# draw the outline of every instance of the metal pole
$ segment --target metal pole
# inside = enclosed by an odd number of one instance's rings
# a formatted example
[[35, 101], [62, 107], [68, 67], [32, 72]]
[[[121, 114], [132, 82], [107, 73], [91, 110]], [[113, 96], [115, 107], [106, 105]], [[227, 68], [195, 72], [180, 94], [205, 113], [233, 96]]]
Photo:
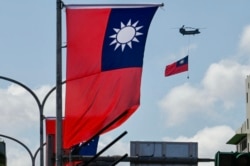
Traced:
[[40, 150], [40, 166], [44, 166], [44, 150], [43, 146], [44, 138], [42, 137], [44, 137], [43, 133], [44, 135], [43, 122], [43, 116], [44, 118], [43, 113], [43, 109], [42, 105], [39, 105], [40, 119], [39, 121], [40, 125], [40, 148], [39, 146]]
[[[159, 157], [136, 156], [129, 156], [125, 157], [119, 156], [114, 155], [116, 156], [100, 156], [97, 158], [95, 160], [96, 163], [101, 162], [110, 162], [108, 163], [114, 162], [121, 159], [121, 157], [123, 158], [122, 161], [120, 162], [129, 162], [135, 164], [170, 164], [193, 165], [198, 163], [199, 162], [214, 162], [214, 159], [205, 158], [201, 158], [183, 157]], [[90, 161], [94, 157], [90, 156], [72, 155], [71, 158], [72, 161], [84, 161], [84, 163]], [[65, 160], [68, 160], [69, 157], [68, 156], [64, 156]]]
[[43, 166], [44, 164], [44, 156], [43, 141], [44, 141], [43, 136], [44, 131], [43, 124], [43, 110], [45, 102], [45, 100], [43, 104], [42, 105], [39, 99], [35, 93], [28, 87], [22, 83], [18, 81], [7, 77], [1, 76], [0, 75], [0, 79], [4, 79], [3, 80], [9, 81], [18, 85], [22, 87], [30, 93], [34, 98], [38, 106], [39, 110], [39, 115], [40, 131], [39, 129], [40, 137], [40, 148], [39, 146], [40, 150], [40, 166]]
[[79, 166], [81, 166], [85, 165], [84, 166], [90, 165], [88, 164], [97, 158], [110, 147], [125, 135], [127, 134], [127, 131], [124, 132], [109, 144], [99, 152], [95, 155], [88, 161], [83, 163], [83, 165], [79, 164], [81, 165]]
[[149, 7], [153, 6], [157, 6], [162, 7], [164, 6], [164, 3], [149, 3], [145, 4], [141, 3], [142, 4], [138, 3], [139, 4], [132, 3], [134, 4], [67, 4], [67, 6], [77, 6], [75, 7], [80, 6], [86, 6], [90, 7], [89, 6], [93, 7], [108, 6], [119, 7], [130, 6], [134, 7], [135, 6], [141, 7], [139, 6], [151, 6]]
[[61, 86], [62, 78], [62, 49], [61, 45], [62, 41], [61, 32], [61, 14], [62, 4], [61, 0], [57, 0], [56, 3], [56, 48], [56, 166], [62, 166], [63, 162], [62, 161], [62, 84]]
[[0, 134], [0, 137], [3, 137], [14, 141], [18, 143], [26, 149], [31, 159], [32, 165], [33, 166], [35, 166], [35, 156], [33, 156], [30, 150], [25, 144], [18, 140], [12, 137], [6, 135]]

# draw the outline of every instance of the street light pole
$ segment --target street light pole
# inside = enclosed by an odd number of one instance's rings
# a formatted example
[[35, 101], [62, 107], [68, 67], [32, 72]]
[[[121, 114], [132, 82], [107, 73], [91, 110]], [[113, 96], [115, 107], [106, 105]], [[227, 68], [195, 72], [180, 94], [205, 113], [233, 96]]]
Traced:
[[39, 109], [40, 129], [39, 131], [40, 135], [40, 161], [41, 159], [40, 164], [40, 166], [44, 166], [44, 148], [43, 150], [44, 138], [43, 139], [44, 135], [43, 120], [44, 118], [43, 111], [45, 100], [42, 105], [39, 99], [35, 93], [28, 87], [22, 83], [10, 78], [2, 76], [0, 76], [0, 79], [6, 80], [19, 85], [28, 91], [34, 98], [37, 104]]
[[52, 89], [49, 92], [45, 97], [42, 103], [41, 105], [41, 103], [37, 96], [32, 90], [22, 83], [7, 77], [0, 76], [0, 79], [2, 79], [15, 83], [19, 85], [28, 91], [34, 98], [38, 106], [40, 115], [40, 161], [40, 166], [44, 166], [44, 151], [43, 147], [44, 137], [44, 133], [43, 122], [44, 118], [43, 111], [44, 105], [49, 95], [56, 89], [56, 141], [56, 160], [57, 166], [62, 166], [62, 49], [61, 42], [62, 44], [61, 29], [61, 14], [62, 4], [63, 4], [61, 0], [56, 0], [57, 5], [57, 21], [56, 30], [57, 28], [56, 41], [56, 64], [56, 87]]
[[[0, 79], [2, 79], [16, 84], [22, 87], [30, 93], [34, 98], [38, 106], [39, 110], [39, 115], [40, 123], [39, 121], [40, 127], [39, 131], [40, 135], [40, 147], [37, 149], [40, 149], [36, 152], [37, 154], [40, 150], [40, 166], [44, 166], [44, 148], [43, 148], [45, 144], [44, 141], [44, 130], [43, 123], [44, 117], [43, 112], [45, 104], [48, 98], [51, 94], [56, 88], [57, 87], [54, 87], [47, 93], [42, 102], [42, 104], [36, 94], [28, 87], [22, 83], [13, 79], [7, 77], [1, 76], [0, 75]], [[65, 83], [65, 81], [60, 83], [62, 84], [61, 85]]]
[[62, 35], [61, 18], [61, 14], [62, 6], [63, 4], [61, 0], [56, 0], [56, 25], [56, 166], [62, 166], [63, 162], [62, 161], [62, 84], [61, 86], [62, 78]]
[[[36, 154], [35, 152], [35, 156], [34, 154], [33, 156], [30, 150], [25, 144], [18, 140], [12, 137], [6, 135], [0, 134], [0, 137], [3, 137], [14, 141], [18, 143], [26, 149], [28, 153], [31, 158], [32, 166], [35, 166], [35, 160], [37, 152]], [[40, 148], [37, 150], [38, 153], [39, 149], [44, 149], [42, 147], [38, 147]]]

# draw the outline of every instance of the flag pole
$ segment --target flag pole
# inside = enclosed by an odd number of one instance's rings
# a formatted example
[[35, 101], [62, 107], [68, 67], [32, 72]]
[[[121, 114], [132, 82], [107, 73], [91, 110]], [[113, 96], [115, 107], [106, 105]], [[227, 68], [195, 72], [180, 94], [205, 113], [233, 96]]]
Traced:
[[141, 3], [142, 4], [138, 3], [136, 4], [67, 4], [67, 6], [76, 7], [88, 6], [88, 7], [92, 6], [90, 7], [98, 7], [102, 6], [100, 7], [107, 6], [122, 7], [127, 6], [125, 7], [132, 6], [134, 7], [135, 6], [139, 7], [142, 6], [151, 6], [149, 7], [153, 6], [157, 6], [162, 7], [164, 6], [164, 3], [149, 3], [145, 4]]
[[62, 158], [62, 83], [61, 85], [62, 79], [62, 45], [61, 47], [62, 40], [62, 36], [61, 31], [62, 33], [61, 21], [61, 17], [62, 1], [60, 0], [56, 0], [56, 45], [56, 166], [61, 166], [63, 165]]

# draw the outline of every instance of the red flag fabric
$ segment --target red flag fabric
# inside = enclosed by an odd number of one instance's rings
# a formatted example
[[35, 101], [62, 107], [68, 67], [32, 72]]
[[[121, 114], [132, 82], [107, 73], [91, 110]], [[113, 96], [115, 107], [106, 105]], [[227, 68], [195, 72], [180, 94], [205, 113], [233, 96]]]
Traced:
[[187, 71], [188, 69], [188, 55], [183, 58], [173, 63], [166, 66], [165, 71], [165, 76], [169, 76], [183, 72]]
[[63, 147], [67, 149], [81, 142], [87, 141], [124, 112], [128, 113], [104, 131], [106, 132], [119, 126], [133, 114], [139, 106], [140, 102], [140, 90], [144, 50], [149, 25], [158, 6], [154, 5], [137, 7], [139, 6], [102, 7], [66, 6], [67, 36], [66, 92], [65, 113], [65, 126], [63, 134]]

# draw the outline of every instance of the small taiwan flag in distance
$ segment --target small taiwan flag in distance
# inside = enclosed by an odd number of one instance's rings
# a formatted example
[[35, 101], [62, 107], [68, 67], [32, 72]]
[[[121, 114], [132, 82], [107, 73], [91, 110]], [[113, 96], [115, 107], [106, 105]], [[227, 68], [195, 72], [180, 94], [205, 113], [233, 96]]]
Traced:
[[166, 77], [169, 76], [183, 72], [184, 72], [188, 70], [188, 55], [183, 58], [171, 64], [167, 65], [165, 71], [165, 75]]

